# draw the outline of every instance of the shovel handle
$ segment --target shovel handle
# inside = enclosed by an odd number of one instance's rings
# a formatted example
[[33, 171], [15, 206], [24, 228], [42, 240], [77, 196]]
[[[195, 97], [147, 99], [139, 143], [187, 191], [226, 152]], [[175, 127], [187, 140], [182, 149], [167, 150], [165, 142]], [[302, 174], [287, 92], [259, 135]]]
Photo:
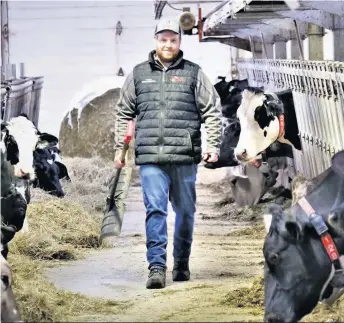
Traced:
[[[124, 140], [124, 143], [121, 154], [120, 159], [121, 162], [124, 163], [126, 154], [129, 148], [129, 145], [134, 133], [135, 125], [134, 120], [130, 120], [128, 124], [127, 129]], [[109, 197], [110, 201], [113, 201], [120, 175], [121, 171], [120, 167], [116, 172], [113, 185], [110, 192], [110, 196]]]
[[125, 156], [129, 148], [129, 145], [134, 133], [135, 128], [135, 124], [134, 120], [130, 120], [128, 123], [127, 130], [124, 139], [123, 144], [123, 148], [121, 154], [120, 160], [123, 164], [125, 161]]

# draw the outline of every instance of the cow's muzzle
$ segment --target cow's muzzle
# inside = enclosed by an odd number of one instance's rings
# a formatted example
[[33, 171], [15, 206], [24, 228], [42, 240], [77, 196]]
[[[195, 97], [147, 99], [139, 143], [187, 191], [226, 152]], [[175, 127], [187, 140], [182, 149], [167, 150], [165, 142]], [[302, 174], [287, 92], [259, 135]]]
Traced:
[[247, 153], [246, 149], [235, 149], [235, 159], [240, 162], [245, 162], [247, 159]]

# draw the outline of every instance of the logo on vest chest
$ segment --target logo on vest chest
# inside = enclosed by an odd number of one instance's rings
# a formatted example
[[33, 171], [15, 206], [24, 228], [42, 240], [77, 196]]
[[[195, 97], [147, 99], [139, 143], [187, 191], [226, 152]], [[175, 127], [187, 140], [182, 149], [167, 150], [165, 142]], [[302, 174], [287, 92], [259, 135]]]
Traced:
[[185, 82], [185, 78], [184, 77], [172, 76], [170, 79], [172, 83], [183, 83]]
[[156, 83], [156, 80], [152, 79], [146, 79], [141, 82], [143, 83]]

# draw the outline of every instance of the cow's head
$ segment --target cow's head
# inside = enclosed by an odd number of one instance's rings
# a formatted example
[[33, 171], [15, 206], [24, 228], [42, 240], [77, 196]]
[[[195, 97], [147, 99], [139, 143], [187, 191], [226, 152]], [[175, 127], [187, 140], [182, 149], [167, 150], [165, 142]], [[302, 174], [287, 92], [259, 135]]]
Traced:
[[240, 136], [238, 144], [235, 150], [235, 157], [241, 162], [249, 162], [253, 160], [278, 139], [281, 134], [279, 117], [284, 113], [283, 104], [276, 95], [264, 93], [260, 88], [248, 88], [243, 91], [241, 103], [237, 111], [237, 117], [239, 118], [242, 130]]
[[[326, 299], [331, 296], [333, 289], [329, 283], [332, 277], [334, 268], [317, 233], [311, 224], [307, 215], [301, 211], [296, 212], [301, 209], [297, 205], [285, 213], [280, 206], [272, 205], [269, 209], [269, 214], [265, 219], [265, 226], [268, 233], [265, 239], [263, 250], [265, 260], [264, 273], [265, 295], [265, 322], [294, 322], [298, 321], [313, 310], [321, 298]], [[340, 238], [331, 232], [339, 250], [343, 250], [344, 244], [344, 237]]]
[[65, 195], [62, 188], [59, 177], [60, 172], [59, 165], [55, 163], [54, 156], [50, 150], [49, 146], [43, 147], [38, 146], [34, 152], [34, 166], [36, 173], [36, 178], [34, 182], [34, 187], [38, 187], [48, 192], [52, 195], [59, 197], [63, 197]]
[[4, 257], [2, 252], [3, 250], [3, 246], [1, 243], [1, 322], [23, 322], [21, 318], [15, 297], [13, 293], [12, 286], [12, 273], [10, 265]]
[[247, 79], [244, 80], [233, 80], [227, 83], [227, 91], [221, 96], [222, 114], [224, 117], [229, 118], [235, 118], [237, 110], [241, 103], [242, 99], [242, 91], [248, 87], [248, 83]]
[[7, 122], [2, 122], [1, 127], [1, 134], [2, 148], [6, 154], [8, 160], [14, 167], [14, 175], [19, 178], [28, 179], [32, 182], [35, 178], [35, 173], [33, 165], [33, 153], [39, 143], [48, 141], [56, 141], [57, 137], [45, 133], [41, 133], [29, 119], [25, 114], [21, 114], [20, 116], [12, 118]]

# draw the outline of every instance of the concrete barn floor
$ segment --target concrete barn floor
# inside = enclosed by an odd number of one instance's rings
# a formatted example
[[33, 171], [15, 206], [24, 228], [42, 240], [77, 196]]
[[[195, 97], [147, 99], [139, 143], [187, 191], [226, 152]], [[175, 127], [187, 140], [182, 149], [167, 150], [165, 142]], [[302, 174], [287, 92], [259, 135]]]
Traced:
[[48, 279], [59, 288], [92, 296], [103, 297], [114, 300], [128, 301], [128, 309], [109, 317], [101, 317], [96, 313], [91, 317], [82, 317], [86, 321], [116, 321], [121, 322], [148, 321], [195, 321], [263, 321], [260, 313], [250, 308], [231, 308], [223, 302], [225, 295], [233, 289], [250, 286], [255, 275], [262, 273], [263, 267], [262, 248], [263, 240], [245, 237], [227, 236], [231, 230], [245, 228], [249, 225], [241, 222], [219, 220], [214, 203], [224, 197], [209, 186], [220, 181], [225, 175], [225, 169], [209, 170], [201, 166], [198, 171], [197, 190], [197, 210], [195, 224], [194, 241], [190, 265], [192, 279], [188, 282], [173, 282], [171, 276], [173, 260], [172, 255], [172, 243], [174, 224], [174, 214], [169, 204], [168, 228], [169, 232], [167, 287], [161, 290], [147, 290], [145, 286], [148, 273], [146, 258], [145, 233], [145, 210], [143, 205], [141, 188], [136, 186], [130, 188], [121, 236], [113, 239], [113, 248], [98, 252], [83, 260], [76, 261], [68, 265], [51, 268], [47, 271]]

